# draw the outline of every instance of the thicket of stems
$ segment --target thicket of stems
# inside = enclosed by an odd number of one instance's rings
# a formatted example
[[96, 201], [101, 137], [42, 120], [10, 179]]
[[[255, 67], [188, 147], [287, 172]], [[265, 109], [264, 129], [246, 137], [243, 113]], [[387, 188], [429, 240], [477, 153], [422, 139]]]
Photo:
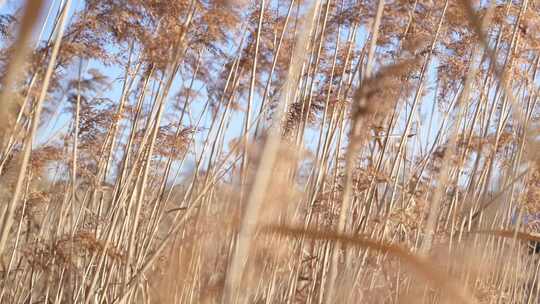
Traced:
[[0, 84], [0, 303], [538, 303], [538, 270], [540, 182], [538, 87], [540, 6], [534, 1], [456, 1], [264, 0], [258, 1], [142, 0], [32, 1], [0, 3]]

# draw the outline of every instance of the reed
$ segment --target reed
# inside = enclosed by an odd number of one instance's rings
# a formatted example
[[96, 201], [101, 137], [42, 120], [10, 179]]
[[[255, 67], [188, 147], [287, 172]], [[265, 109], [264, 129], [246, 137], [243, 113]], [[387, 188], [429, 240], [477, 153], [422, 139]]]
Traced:
[[538, 288], [540, 199], [538, 81], [540, 25], [540, 7], [535, 1], [335, 1], [271, 0], [257, 1], [143, 0], [29, 1], [0, 2], [0, 303], [469, 303], [537, 303], [540, 297]]

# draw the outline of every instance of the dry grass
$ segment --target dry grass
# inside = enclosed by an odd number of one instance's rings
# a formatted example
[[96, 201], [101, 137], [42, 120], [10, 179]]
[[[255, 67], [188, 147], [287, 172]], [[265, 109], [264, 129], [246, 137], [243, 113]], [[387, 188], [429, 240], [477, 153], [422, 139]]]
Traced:
[[540, 5], [533, 1], [298, 1], [139, 0], [28, 1], [5, 6], [0, 25], [0, 303], [468, 303], [539, 303], [540, 219], [539, 121]]

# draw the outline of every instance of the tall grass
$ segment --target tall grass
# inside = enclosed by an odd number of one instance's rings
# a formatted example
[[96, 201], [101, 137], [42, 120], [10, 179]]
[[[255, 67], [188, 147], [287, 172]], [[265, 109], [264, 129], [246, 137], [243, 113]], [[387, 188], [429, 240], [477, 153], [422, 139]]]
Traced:
[[0, 303], [538, 303], [540, 185], [538, 88], [540, 5], [530, 1], [306, 1], [92, 0], [82, 1], [60, 0], [5, 3], [0, 18], [1, 47], [0, 52]]

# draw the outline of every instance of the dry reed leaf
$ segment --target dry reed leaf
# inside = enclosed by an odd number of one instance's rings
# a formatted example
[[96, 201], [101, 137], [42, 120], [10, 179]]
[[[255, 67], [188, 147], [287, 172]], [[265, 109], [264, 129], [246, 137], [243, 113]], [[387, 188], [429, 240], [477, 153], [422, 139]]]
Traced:
[[46, 1], [38, 0], [27, 0], [17, 37], [17, 38], [12, 47], [16, 52], [13, 53], [8, 65], [6, 73], [3, 77], [3, 89], [0, 95], [0, 132], [4, 132], [6, 130], [3, 130], [12, 126], [14, 115], [13, 110], [17, 107], [12, 102], [17, 99], [14, 97], [13, 87], [18, 80], [19, 76], [25, 69], [25, 65], [26, 57], [31, 48], [27, 45], [31, 37], [31, 34], [35, 24], [38, 20], [41, 9]]
[[298, 228], [279, 226], [267, 226], [264, 230], [269, 233], [275, 233], [287, 236], [296, 237], [306, 237], [319, 240], [325, 240], [338, 241], [346, 245], [350, 245], [373, 250], [393, 256], [411, 265], [415, 272], [423, 276], [425, 280], [446, 293], [460, 303], [476, 303], [475, 299], [467, 290], [460, 288], [458, 283], [453, 279], [437, 270], [429, 260], [417, 256], [407, 250], [396, 245], [377, 241], [368, 238], [357, 236], [344, 235], [331, 232], [308, 230]]
[[472, 231], [472, 233], [483, 234], [485, 234], [497, 236], [505, 238], [514, 238], [518, 240], [525, 241], [527, 241], [540, 242], [540, 235], [535, 235], [523, 232], [512, 230], [475, 230], [477, 231]]

